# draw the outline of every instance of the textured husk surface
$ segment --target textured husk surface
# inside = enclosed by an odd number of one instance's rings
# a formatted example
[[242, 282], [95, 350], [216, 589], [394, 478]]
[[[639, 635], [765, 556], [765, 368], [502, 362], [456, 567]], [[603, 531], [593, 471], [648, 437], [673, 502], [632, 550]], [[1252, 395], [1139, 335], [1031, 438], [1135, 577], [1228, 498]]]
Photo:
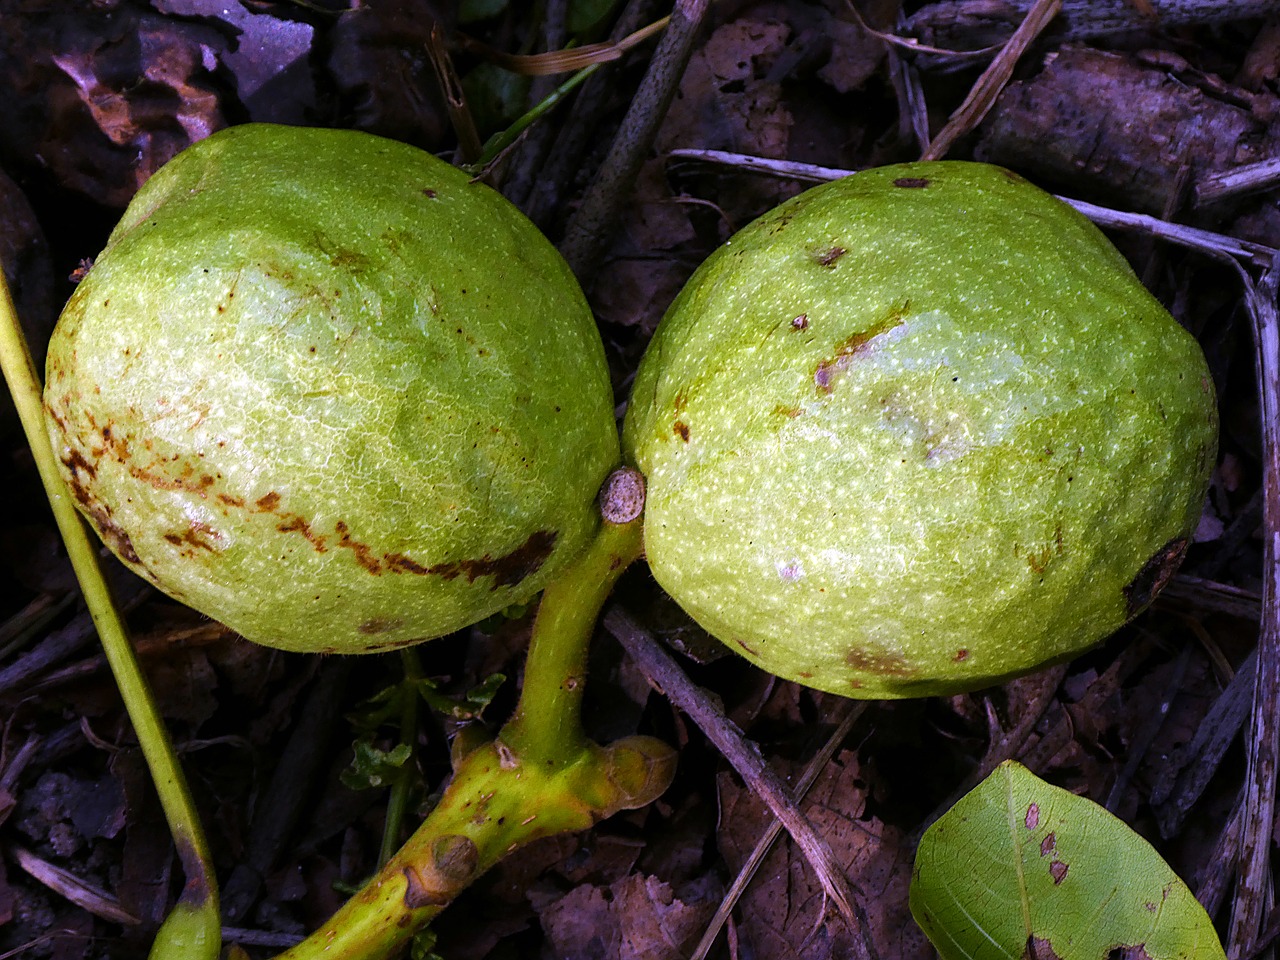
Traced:
[[1143, 608], [1175, 568], [1199, 515], [1216, 451], [1217, 405], [1200, 347], [1146, 291], [1104, 235], [1068, 207], [1006, 170], [979, 164], [941, 161], [879, 168], [809, 190], [747, 226], [703, 265], [667, 313], [638, 372], [624, 435], [625, 452], [649, 478], [645, 547], [656, 580], [708, 631], [772, 673], [844, 695], [881, 698], [938, 694], [979, 687], [1075, 654], [1102, 639]]
[[154, 176], [138, 194], [66, 308], [48, 353], [46, 399], [51, 435], [78, 505], [117, 555], [168, 593], [259, 642], [287, 649], [353, 652], [392, 647], [450, 632], [531, 596], [582, 547], [597, 522], [592, 498], [617, 457], [611, 391], [599, 337], [579, 287], [557, 253], [527, 220], [494, 191], [418, 149], [356, 132], [249, 125], [224, 131], [188, 149]]

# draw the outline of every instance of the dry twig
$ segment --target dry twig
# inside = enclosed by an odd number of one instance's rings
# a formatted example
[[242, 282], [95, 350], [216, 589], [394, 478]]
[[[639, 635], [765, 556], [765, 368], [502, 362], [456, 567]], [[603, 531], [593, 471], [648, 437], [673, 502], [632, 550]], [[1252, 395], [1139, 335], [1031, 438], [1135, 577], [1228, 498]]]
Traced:
[[724, 714], [706, 692], [689, 680], [673, 659], [626, 613], [615, 606], [604, 615], [603, 624], [671, 703], [691, 717], [755, 793], [763, 799], [797, 844], [813, 867], [824, 890], [856, 935], [855, 942], [862, 945], [862, 958], [878, 960], [870, 937], [868, 921], [831, 849], [800, 810], [788, 788], [766, 763], [758, 748]]
[[[759, 840], [727, 891], [689, 960], [704, 960], [713, 947], [720, 931], [771, 849], [783, 828], [782, 821], [774, 819]], [[796, 784], [794, 795], [797, 802], [801, 801], [836, 751], [847, 737], [854, 724], [866, 709], [866, 701], [842, 700], [837, 709], [837, 714], [840, 718], [836, 728], [821, 749], [811, 759]]]
[[[1082, 39], [1160, 27], [1165, 29], [1187, 25], [1220, 23], [1265, 17], [1280, 12], [1280, 0], [1157, 0], [1152, 5], [1156, 20], [1135, 6], [1133, 0], [1064, 0], [1056, 34], [1065, 39]], [[1009, 0], [996, 4], [983, 0], [945, 0], [925, 5], [909, 18], [908, 26], [915, 33], [953, 45], [966, 39], [981, 43], [989, 43], [1008, 33], [1032, 6], [1033, 0]]]
[[699, 28], [709, 8], [710, 0], [678, 0], [669, 24], [648, 71], [635, 95], [600, 169], [583, 197], [582, 203], [567, 228], [561, 251], [574, 273], [585, 284], [601, 254], [604, 242], [610, 236], [623, 202], [627, 198], [674, 95], [692, 52]]
[[1059, 12], [1062, 6], [1062, 0], [1035, 0], [1027, 14], [1011, 38], [975, 83], [966, 97], [925, 151], [921, 159], [928, 160], [938, 159], [945, 155], [956, 140], [976, 127], [990, 110], [999, 94], [1007, 84], [1019, 59]]
[[1263, 436], [1264, 541], [1263, 600], [1251, 725], [1246, 737], [1247, 763], [1239, 870], [1226, 946], [1230, 958], [1247, 957], [1260, 933], [1270, 879], [1270, 860], [1276, 791], [1277, 755], [1280, 751], [1280, 607], [1280, 317], [1277, 310], [1277, 289], [1280, 285], [1280, 254], [1255, 284], [1240, 267], [1245, 287], [1245, 303], [1254, 333]]

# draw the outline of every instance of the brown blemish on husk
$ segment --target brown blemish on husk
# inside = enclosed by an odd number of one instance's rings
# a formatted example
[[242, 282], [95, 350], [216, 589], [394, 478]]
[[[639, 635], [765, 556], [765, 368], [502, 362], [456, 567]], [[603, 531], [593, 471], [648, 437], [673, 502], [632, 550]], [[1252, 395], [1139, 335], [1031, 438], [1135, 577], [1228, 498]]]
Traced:
[[324, 553], [327, 548], [326, 541], [324, 537], [315, 533], [305, 518], [295, 514], [282, 515], [282, 519], [276, 528], [278, 532], [285, 533], [297, 532], [302, 534], [312, 545], [318, 553]]
[[404, 624], [403, 618], [373, 617], [358, 625], [357, 630], [362, 634], [371, 636], [395, 630]]
[[181, 548], [186, 547], [181, 551], [188, 556], [194, 556], [196, 550], [203, 550], [213, 553], [218, 552], [219, 547], [217, 541], [221, 538], [216, 530], [207, 524], [195, 520], [187, 528], [180, 532], [171, 532], [164, 535], [164, 539], [173, 546]]
[[469, 584], [483, 577], [493, 577], [491, 589], [518, 584], [538, 570], [552, 552], [558, 536], [556, 531], [535, 531], [518, 547], [506, 554], [496, 557], [486, 554], [482, 557], [425, 565], [402, 553], [390, 552], [378, 556], [370, 545], [353, 538], [349, 525], [340, 520], [334, 525], [339, 547], [352, 551], [357, 563], [372, 575], [380, 575], [384, 573], [438, 576], [448, 581], [464, 575]]
[[427, 569], [428, 573], [441, 576], [447, 580], [465, 574], [469, 583], [486, 576], [493, 577], [492, 589], [518, 584], [538, 570], [550, 555], [558, 538], [557, 531], [540, 530], [531, 534], [524, 543], [507, 554], [494, 558], [487, 554], [483, 558], [437, 564]]
[[839, 259], [844, 256], [847, 250], [839, 245], [833, 245], [829, 248], [815, 256], [818, 264], [826, 268], [833, 268]]
[[79, 449], [73, 447], [60, 459], [67, 470], [67, 481], [70, 492], [109, 547], [124, 561], [135, 564], [141, 564], [141, 560], [125, 530], [114, 521], [111, 509], [93, 494], [92, 486], [97, 474], [96, 466], [87, 459]]
[[370, 573], [376, 575], [382, 573], [382, 565], [368, 544], [355, 540], [350, 534], [350, 529], [344, 521], [338, 521], [335, 525], [335, 533], [338, 538], [338, 547], [352, 551], [357, 563]]
[[904, 678], [914, 676], [918, 671], [902, 655], [897, 653], [876, 651], [853, 647], [845, 656], [845, 663], [856, 672]]
[[382, 557], [390, 570], [397, 573], [407, 573], [417, 575], [424, 575], [430, 573], [430, 568], [401, 553], [387, 553]]
[[866, 353], [872, 340], [902, 324], [909, 306], [909, 301], [904, 301], [899, 305], [892, 307], [881, 318], [864, 330], [855, 333], [835, 344], [833, 355], [820, 361], [814, 369], [813, 379], [819, 393], [825, 395], [831, 394], [836, 377], [845, 370], [860, 356]]
[[905, 177], [894, 179], [893, 184], [897, 188], [916, 189], [927, 188], [930, 184], [930, 179], [922, 177]]
[[682, 416], [686, 408], [688, 400], [687, 388], [681, 388], [675, 395], [672, 407], [674, 418], [672, 430], [675, 435], [680, 437], [683, 442], [688, 443], [690, 434], [689, 427]]
[[1172, 539], [1155, 552], [1122, 591], [1125, 599], [1127, 616], [1131, 617], [1149, 605], [1172, 578], [1186, 553], [1188, 542], [1186, 537]]

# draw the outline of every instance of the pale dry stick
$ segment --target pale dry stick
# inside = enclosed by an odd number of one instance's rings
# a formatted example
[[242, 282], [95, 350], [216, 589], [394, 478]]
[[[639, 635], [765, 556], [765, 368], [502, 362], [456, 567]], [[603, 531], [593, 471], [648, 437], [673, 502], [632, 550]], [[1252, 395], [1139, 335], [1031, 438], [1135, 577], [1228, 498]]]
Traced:
[[1218, 914], [1229, 890], [1239, 852], [1240, 838], [1245, 811], [1242, 803], [1237, 801], [1221, 830], [1209, 855], [1204, 858], [1203, 865], [1197, 872], [1195, 894], [1196, 898], [1211, 916]]
[[1246, 735], [1247, 765], [1243, 804], [1245, 812], [1241, 841], [1238, 882], [1235, 890], [1228, 933], [1227, 954], [1233, 960], [1248, 956], [1260, 932], [1270, 883], [1270, 855], [1275, 811], [1277, 766], [1280, 752], [1280, 535], [1280, 313], [1277, 308], [1277, 291], [1280, 287], [1280, 253], [1255, 285], [1240, 267], [1245, 286], [1245, 305], [1251, 321], [1255, 342], [1255, 361], [1262, 416], [1264, 513], [1263, 530], [1264, 557], [1262, 615], [1250, 729]]
[[[751, 853], [739, 871], [689, 960], [704, 960], [714, 946], [720, 931], [771, 849], [783, 828], [781, 821], [775, 818], [757, 842]], [[837, 710], [839, 720], [836, 728], [821, 749], [811, 759], [794, 787], [794, 796], [797, 802], [801, 801], [840, 745], [846, 739], [854, 724], [866, 710], [866, 701], [842, 700]]]
[[1280, 183], [1280, 159], [1269, 159], [1262, 161], [1240, 166], [1228, 171], [1220, 172], [1205, 176], [1195, 187], [1195, 204], [1200, 205], [1230, 196], [1269, 189]]
[[141, 921], [122, 907], [116, 897], [80, 879], [68, 871], [39, 857], [19, 845], [9, 845], [7, 851], [20, 868], [36, 881], [87, 912], [113, 923], [129, 926], [137, 926]]
[[856, 171], [848, 169], [821, 166], [803, 162], [782, 160], [718, 150], [695, 148], [684, 148], [669, 151], [668, 158], [693, 160], [732, 167], [737, 170], [786, 179], [793, 179], [808, 182], [824, 182], [840, 179]]
[[787, 787], [765, 761], [759, 750], [724, 713], [704, 690], [693, 683], [652, 637], [623, 610], [614, 605], [603, 617], [603, 625], [619, 642], [633, 660], [674, 706], [686, 713], [699, 727], [757, 795], [761, 797], [798, 845], [813, 868], [825, 892], [855, 934], [855, 940], [863, 949], [861, 957], [867, 960], [879, 960], [870, 936], [868, 921], [831, 849], [800, 810]]
[[1048, 26], [1061, 9], [1063, 0], [1035, 0], [1027, 14], [1010, 39], [975, 83], [966, 97], [924, 152], [922, 160], [935, 160], [944, 156], [959, 138], [976, 127], [991, 109], [1000, 93], [1009, 82], [1016, 64], [1031, 45]]
[[[43, 738], [34, 733], [29, 735], [13, 758], [4, 757], [0, 758], [0, 801], [6, 794], [12, 799], [19, 778], [43, 742]], [[5, 733], [7, 738], [8, 729], [6, 725]]]
[[[1156, 0], [1152, 5], [1157, 17], [1154, 21], [1134, 7], [1132, 0], [1064, 0], [1055, 34], [1065, 39], [1078, 39], [1148, 29], [1154, 25], [1164, 29], [1197, 24], [1209, 24], [1261, 18], [1280, 12], [1280, 0]], [[927, 4], [908, 19], [908, 26], [913, 32], [932, 36], [940, 33], [950, 45], [965, 36], [977, 36], [980, 42], [989, 42], [992, 37], [1011, 30], [1030, 8], [1034, 0], [1003, 0], [998, 5], [986, 0], [951, 0]]]
[[[1219, 258], [1225, 257], [1234, 262], [1243, 262], [1253, 266], [1268, 267], [1279, 251], [1270, 246], [1226, 235], [1161, 220], [1152, 216], [1115, 210], [1060, 195], [1059, 199], [1073, 207], [1100, 227], [1137, 230], [1157, 238]], [[679, 149], [668, 152], [668, 158], [695, 160], [729, 166], [744, 171], [811, 182], [826, 182], [847, 176], [857, 171], [786, 161], [776, 161], [765, 158], [723, 151], [700, 149]]]
[[[878, 37], [886, 42], [888, 67], [892, 85], [899, 105], [899, 136], [904, 142], [913, 137], [920, 152], [926, 150], [930, 139], [928, 108], [918, 68], [898, 51], [886, 34], [875, 33]], [[853, 11], [858, 22], [863, 23], [851, 0], [847, 0], [849, 9]], [[899, 26], [905, 21], [900, 10], [897, 18]], [[862, 23], [863, 29], [870, 30], [866, 25]]]
[[576, 276], [585, 283], [602, 255], [604, 245], [614, 228], [623, 203], [630, 194], [641, 166], [651, 147], [691, 55], [698, 31], [710, 5], [710, 0], [678, 0], [667, 28], [606, 156], [584, 196], [581, 205], [567, 226], [560, 250]]

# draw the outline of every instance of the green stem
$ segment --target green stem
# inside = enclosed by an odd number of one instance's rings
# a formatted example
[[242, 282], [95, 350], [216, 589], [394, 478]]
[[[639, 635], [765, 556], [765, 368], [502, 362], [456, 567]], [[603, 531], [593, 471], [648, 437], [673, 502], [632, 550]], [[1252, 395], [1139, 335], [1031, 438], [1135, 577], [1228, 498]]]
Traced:
[[416, 776], [416, 765], [412, 758], [417, 746], [418, 717], [420, 696], [417, 683], [424, 677], [420, 658], [415, 648], [407, 648], [400, 651], [404, 675], [404, 699], [400, 721], [401, 733], [401, 742], [410, 745], [410, 759], [401, 767], [390, 791], [381, 847], [378, 860], [379, 867], [384, 866], [395, 853], [400, 844], [401, 831], [408, 809]]
[[185, 885], [178, 904], [162, 926], [150, 955], [154, 958], [215, 958], [221, 949], [218, 894], [210, 852], [180, 766], [98, 564], [97, 555], [62, 478], [45, 425], [40, 380], [16, 315], [8, 285], [0, 272], [0, 363], [68, 554], [153, 779], [184, 870]]
[[621, 572], [640, 554], [640, 520], [624, 524], [604, 523], [594, 542], [544, 593], [534, 625], [519, 705], [497, 740], [478, 747], [458, 760], [453, 779], [437, 805], [407, 843], [360, 892], [309, 939], [280, 955], [276, 960], [380, 960], [399, 948], [480, 875], [518, 847], [541, 837], [582, 830], [618, 810], [643, 806], [662, 793], [674, 772], [674, 751], [649, 737], [627, 737], [605, 748], [589, 742], [581, 728], [580, 708], [588, 647], [600, 609]]
[[474, 163], [466, 165], [465, 169], [474, 174], [480, 174], [501, 155], [503, 151], [511, 146], [527, 128], [552, 109], [594, 73], [603, 64], [593, 63], [575, 73], [504, 130], [491, 136], [484, 145], [482, 154]]
[[535, 621], [526, 663], [521, 696], [515, 713], [500, 734], [500, 739], [523, 758], [535, 762], [571, 763], [589, 744], [579, 721], [590, 639], [600, 610], [621, 573], [641, 554], [641, 525], [638, 520], [625, 524], [604, 523], [597, 537], [577, 561], [544, 591]]

